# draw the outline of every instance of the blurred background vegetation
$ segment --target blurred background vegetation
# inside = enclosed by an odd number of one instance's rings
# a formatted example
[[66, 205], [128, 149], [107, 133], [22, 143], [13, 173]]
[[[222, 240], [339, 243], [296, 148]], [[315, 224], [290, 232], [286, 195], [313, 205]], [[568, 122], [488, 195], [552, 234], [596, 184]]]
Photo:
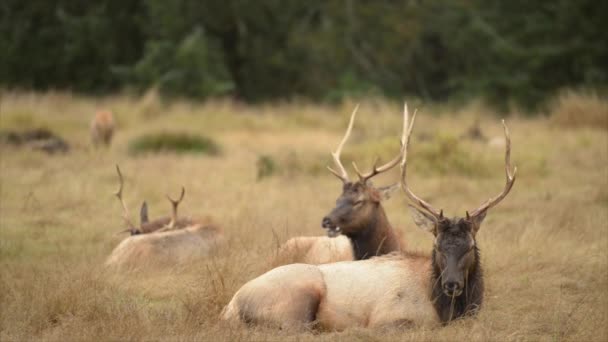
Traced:
[[335, 103], [346, 97], [379, 96], [392, 98], [417, 97], [425, 101], [464, 101], [481, 98], [501, 110], [513, 105], [532, 110], [544, 108], [555, 93], [567, 88], [592, 89], [604, 93], [608, 82], [608, 2], [589, 0], [514, 0], [342, 1], [216, 0], [100, 0], [93, 2], [69, 0], [3, 0], [0, 8], [0, 87], [7, 89], [40, 90], [57, 89], [96, 95], [124, 92], [142, 93], [151, 88], [157, 89], [164, 97], [184, 97], [198, 99], [229, 97], [248, 102], [263, 102], [298, 98]]

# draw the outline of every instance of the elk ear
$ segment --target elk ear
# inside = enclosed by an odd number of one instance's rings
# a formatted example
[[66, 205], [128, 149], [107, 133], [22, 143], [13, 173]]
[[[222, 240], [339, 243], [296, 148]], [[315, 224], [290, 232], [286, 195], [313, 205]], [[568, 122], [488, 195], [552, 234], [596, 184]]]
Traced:
[[414, 221], [418, 227], [424, 230], [432, 233], [437, 236], [436, 220], [432, 216], [426, 213], [411, 205], [408, 205], [412, 214]]
[[147, 203], [144, 201], [142, 204], [140, 211], [140, 224], [143, 224], [149, 222], [148, 211]]
[[466, 216], [468, 221], [472, 224], [472, 232], [474, 236], [478, 231], [481, 225], [481, 224], [485, 218], [487, 213], [487, 209], [474, 216], [470, 217], [468, 212], [466, 212]]
[[378, 191], [380, 198], [381, 201], [390, 199], [390, 198], [399, 188], [399, 183], [396, 183], [391, 185], [383, 187], [380, 187], [376, 189]]

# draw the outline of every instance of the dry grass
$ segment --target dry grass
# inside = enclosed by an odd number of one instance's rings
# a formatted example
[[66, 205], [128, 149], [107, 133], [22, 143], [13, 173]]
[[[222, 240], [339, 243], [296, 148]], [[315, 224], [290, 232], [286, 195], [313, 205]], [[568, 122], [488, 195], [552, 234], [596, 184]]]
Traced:
[[563, 92], [553, 100], [550, 107], [551, 115], [551, 120], [554, 125], [566, 128], [589, 127], [594, 127], [608, 129], [608, 102], [595, 92], [577, 92], [569, 90]]
[[[63, 94], [4, 94], [0, 106], [0, 130], [45, 126], [64, 136], [75, 148], [66, 156], [54, 156], [0, 145], [0, 340], [139, 340], [148, 339], [227, 340], [352, 340], [497, 341], [530, 340], [553, 341], [606, 341], [608, 335], [608, 130], [549, 126], [546, 119], [509, 118], [513, 141], [513, 159], [519, 168], [519, 180], [509, 197], [489, 214], [478, 237], [487, 279], [486, 302], [479, 316], [428, 330], [384, 331], [352, 329], [339, 333], [292, 333], [255, 328], [248, 329], [228, 327], [217, 321], [220, 310], [242, 284], [264, 271], [279, 242], [296, 235], [321, 235], [320, 220], [331, 208], [341, 186], [328, 172], [306, 172], [330, 161], [329, 152], [339, 141], [353, 104], [332, 108], [300, 103], [258, 107], [248, 107], [228, 102], [162, 105], [155, 99], [106, 98], [90, 99]], [[119, 203], [111, 196], [116, 186], [114, 163], [119, 163], [126, 176], [125, 198], [133, 214], [143, 199], [147, 199], [152, 218], [170, 211], [164, 195], [184, 184], [188, 192], [180, 212], [197, 216], [210, 215], [225, 228], [227, 247], [213, 258], [159, 271], [144, 271], [120, 275], [103, 271], [104, 260], [120, 239], [112, 234], [122, 228]], [[442, 110], [426, 107], [418, 118], [417, 135], [412, 143], [411, 183], [415, 191], [453, 214], [460, 214], [498, 192], [503, 184], [503, 149], [469, 141], [458, 142], [457, 149], [476, 167], [428, 171], [443, 150], [433, 146], [465, 131], [469, 120], [479, 114], [465, 111], [454, 116], [431, 114]], [[370, 165], [377, 148], [400, 133], [400, 105], [376, 101], [362, 104], [348, 152], [361, 166]], [[141, 134], [168, 127], [212, 137], [225, 148], [220, 157], [164, 154], [128, 157], [127, 142]], [[112, 147], [106, 151], [89, 150], [88, 123], [91, 115], [100, 106], [115, 111], [119, 127]], [[401, 193], [385, 204], [391, 222], [405, 232], [410, 247], [429, 251], [432, 237], [414, 227]], [[256, 182], [256, 162], [260, 155], [269, 155], [280, 162], [295, 152], [298, 163], [287, 171]], [[483, 115], [481, 125], [488, 137], [502, 135], [498, 118]], [[376, 181], [377, 185], [396, 181], [396, 172]]]

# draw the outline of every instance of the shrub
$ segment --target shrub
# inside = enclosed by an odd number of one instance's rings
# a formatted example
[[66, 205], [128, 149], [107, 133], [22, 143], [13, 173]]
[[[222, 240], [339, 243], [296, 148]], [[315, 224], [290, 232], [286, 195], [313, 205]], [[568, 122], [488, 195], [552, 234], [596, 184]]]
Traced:
[[129, 145], [129, 153], [135, 155], [145, 153], [169, 152], [180, 153], [197, 153], [215, 156], [220, 154], [221, 150], [219, 145], [212, 139], [204, 136], [175, 132], [163, 132], [159, 133], [154, 133], [141, 136], [132, 141]]
[[460, 139], [454, 136], [444, 136], [440, 135], [427, 143], [423, 143], [412, 152], [412, 166], [420, 170], [420, 172], [426, 173], [445, 174], [456, 173], [469, 176], [473, 175], [478, 176], [489, 176], [487, 164], [472, 152], [464, 150]]
[[260, 155], [256, 163], [257, 169], [257, 179], [258, 181], [264, 178], [269, 177], [273, 175], [277, 172], [277, 164], [271, 156], [265, 155]]

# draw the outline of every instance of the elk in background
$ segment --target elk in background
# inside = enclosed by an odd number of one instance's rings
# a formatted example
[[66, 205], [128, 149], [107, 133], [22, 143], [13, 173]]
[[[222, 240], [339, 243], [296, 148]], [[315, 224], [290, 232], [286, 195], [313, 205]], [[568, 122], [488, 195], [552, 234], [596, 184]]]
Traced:
[[276, 268], [243, 285], [222, 312], [222, 318], [226, 320], [300, 329], [313, 327], [330, 330], [341, 330], [351, 327], [397, 327], [443, 323], [477, 313], [482, 304], [484, 289], [483, 276], [476, 236], [488, 210], [498, 204], [510, 191], [515, 181], [516, 169], [511, 172], [509, 131], [503, 121], [506, 143], [505, 163], [506, 185], [499, 195], [490, 199], [464, 217], [445, 218], [442, 209], [438, 211], [411, 191], [407, 182], [407, 150], [415, 118], [414, 113], [411, 126], [407, 124], [407, 106], [404, 127], [408, 127], [407, 134], [402, 140], [403, 150], [401, 187], [408, 197], [423, 209], [413, 209], [414, 219], [418, 226], [434, 234], [434, 245], [430, 256], [408, 252], [395, 253], [366, 260], [319, 265], [292, 264]]
[[391, 161], [379, 167], [376, 160], [371, 171], [367, 173], [361, 173], [354, 162], [353, 165], [358, 176], [358, 181], [351, 181], [340, 159], [341, 152], [351, 133], [358, 107], [352, 112], [347, 130], [336, 151], [331, 153], [338, 172], [328, 166], [328, 170], [342, 181], [343, 188], [342, 193], [336, 201], [336, 206], [322, 221], [322, 227], [327, 230], [327, 237], [296, 237], [289, 240], [280, 247], [272, 264], [276, 266], [291, 263], [319, 264], [342, 261], [360, 260], [397, 251], [404, 247], [401, 238], [391, 226], [380, 202], [389, 198], [394, 191], [398, 189], [398, 184], [376, 188], [371, 184], [370, 179], [375, 176], [389, 170], [399, 164], [401, 157], [401, 152]]
[[119, 268], [130, 267], [138, 267], [154, 265], [174, 265], [194, 258], [207, 256], [215, 250], [224, 240], [222, 229], [208, 218], [200, 220], [178, 216], [178, 207], [185, 195], [185, 190], [183, 186], [179, 200], [175, 200], [166, 195], [172, 206], [172, 215], [149, 221], [147, 204], [144, 202], [140, 211], [140, 225], [136, 226], [131, 220], [128, 209], [122, 197], [124, 182], [120, 168], [116, 166], [120, 184], [118, 190], [115, 194], [119, 200], [123, 209], [122, 217], [129, 228], [121, 232], [130, 232], [131, 236], [123, 240], [113, 251], [106, 261], [106, 266]]
[[112, 112], [105, 110], [101, 110], [96, 112], [92, 121], [90, 129], [92, 142], [95, 147], [99, 146], [100, 144], [104, 144], [105, 146], [109, 146], [114, 133], [115, 125], [113, 116]]

